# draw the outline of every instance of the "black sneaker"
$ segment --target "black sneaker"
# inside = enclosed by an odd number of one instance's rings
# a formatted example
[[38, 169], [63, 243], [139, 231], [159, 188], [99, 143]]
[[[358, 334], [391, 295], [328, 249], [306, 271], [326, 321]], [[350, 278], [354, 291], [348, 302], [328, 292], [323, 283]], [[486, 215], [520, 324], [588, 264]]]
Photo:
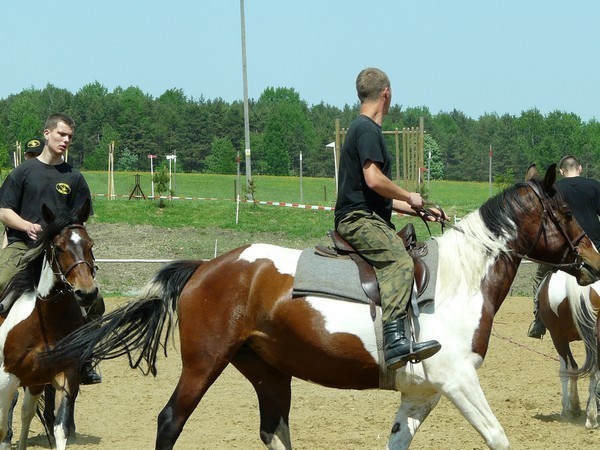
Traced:
[[88, 385], [97, 384], [102, 382], [102, 378], [100, 374], [96, 372], [94, 368], [90, 362], [86, 362], [82, 367], [80, 373], [80, 380], [79, 378], [80, 385]]

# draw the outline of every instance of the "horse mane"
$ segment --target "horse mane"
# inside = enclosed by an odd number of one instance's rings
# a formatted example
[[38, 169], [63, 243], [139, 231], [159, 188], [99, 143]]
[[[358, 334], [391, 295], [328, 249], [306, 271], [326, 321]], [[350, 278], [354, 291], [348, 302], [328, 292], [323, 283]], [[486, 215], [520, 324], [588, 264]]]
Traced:
[[0, 296], [0, 302], [10, 295], [14, 298], [18, 298], [23, 294], [34, 290], [40, 278], [42, 269], [44, 251], [51, 242], [62, 230], [70, 225], [78, 224], [79, 220], [73, 211], [65, 207], [61, 207], [57, 212], [54, 220], [45, 227], [36, 240], [24, 255], [24, 265], [20, 271], [14, 276]]
[[[461, 289], [465, 289], [471, 294], [477, 292], [480, 288], [481, 282], [491, 264], [502, 255], [508, 254], [510, 249], [509, 243], [517, 238], [517, 231], [527, 211], [531, 211], [533, 206], [530, 195], [523, 195], [523, 189], [531, 189], [526, 183], [520, 182], [489, 199], [478, 209], [470, 213], [458, 223], [455, 230], [451, 230], [437, 240], [440, 247], [440, 256], [438, 272], [440, 276], [441, 288], [446, 289], [446, 294], [451, 295], [457, 293]], [[530, 181], [536, 189], [543, 190], [539, 179], [535, 178]]]

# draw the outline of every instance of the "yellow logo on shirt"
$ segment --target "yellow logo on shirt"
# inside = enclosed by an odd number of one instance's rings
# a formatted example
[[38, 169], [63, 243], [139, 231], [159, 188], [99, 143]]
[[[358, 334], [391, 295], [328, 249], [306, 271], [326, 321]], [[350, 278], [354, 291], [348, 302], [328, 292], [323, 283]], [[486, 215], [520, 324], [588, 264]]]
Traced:
[[56, 189], [60, 194], [67, 195], [71, 192], [71, 189], [69, 185], [61, 182], [56, 184]]

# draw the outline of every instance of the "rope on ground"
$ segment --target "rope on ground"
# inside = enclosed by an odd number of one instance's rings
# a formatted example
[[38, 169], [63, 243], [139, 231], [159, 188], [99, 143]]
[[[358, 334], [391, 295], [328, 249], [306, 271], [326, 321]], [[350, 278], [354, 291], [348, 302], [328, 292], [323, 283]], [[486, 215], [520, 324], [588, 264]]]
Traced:
[[496, 330], [494, 325], [492, 325], [492, 335], [493, 335], [501, 340], [507, 341], [517, 346], [525, 349], [531, 352], [542, 356], [548, 359], [553, 360], [559, 362], [558, 357], [549, 355], [534, 349], [526, 345], [516, 341], [514, 339], [500, 335]]

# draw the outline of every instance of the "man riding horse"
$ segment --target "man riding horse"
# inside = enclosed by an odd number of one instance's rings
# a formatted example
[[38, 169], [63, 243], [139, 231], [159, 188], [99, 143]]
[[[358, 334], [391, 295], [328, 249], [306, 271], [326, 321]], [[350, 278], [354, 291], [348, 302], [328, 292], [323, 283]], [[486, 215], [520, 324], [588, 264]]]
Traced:
[[[81, 207], [87, 200], [91, 203], [91, 196], [89, 188], [82, 174], [65, 162], [64, 156], [72, 142], [75, 123], [69, 116], [62, 114], [54, 114], [47, 119], [44, 131], [45, 144], [40, 155], [24, 162], [13, 170], [2, 185], [0, 192], [0, 219], [7, 228], [8, 245], [0, 251], [0, 293], [4, 290], [15, 275], [23, 266], [23, 256], [46, 225], [42, 216], [43, 203], [56, 210], [63, 205], [75, 210]], [[101, 382], [101, 376], [96, 372], [91, 364], [86, 362], [83, 366], [80, 377], [80, 384], [95, 384]], [[101, 317], [105, 308], [101, 294], [97, 300], [87, 311], [87, 321]], [[5, 304], [9, 296], [0, 306], [0, 313], [6, 312], [11, 304]]]
[[348, 130], [341, 153], [339, 175], [339, 191], [335, 209], [335, 225], [338, 232], [362, 257], [375, 267], [381, 298], [383, 327], [384, 357], [388, 369], [398, 369], [410, 361], [420, 361], [437, 353], [442, 346], [435, 340], [411, 344], [405, 333], [406, 310], [413, 291], [413, 275], [414, 267], [412, 258], [405, 249], [403, 241], [397, 234], [391, 220], [392, 210], [416, 216], [424, 204], [420, 193], [406, 191], [390, 180], [391, 168], [391, 158], [381, 131], [381, 124], [390, 107], [392, 95], [390, 82], [386, 74], [379, 69], [367, 68], [360, 72], [356, 81], [357, 94], [361, 103], [360, 116], [354, 120]]

